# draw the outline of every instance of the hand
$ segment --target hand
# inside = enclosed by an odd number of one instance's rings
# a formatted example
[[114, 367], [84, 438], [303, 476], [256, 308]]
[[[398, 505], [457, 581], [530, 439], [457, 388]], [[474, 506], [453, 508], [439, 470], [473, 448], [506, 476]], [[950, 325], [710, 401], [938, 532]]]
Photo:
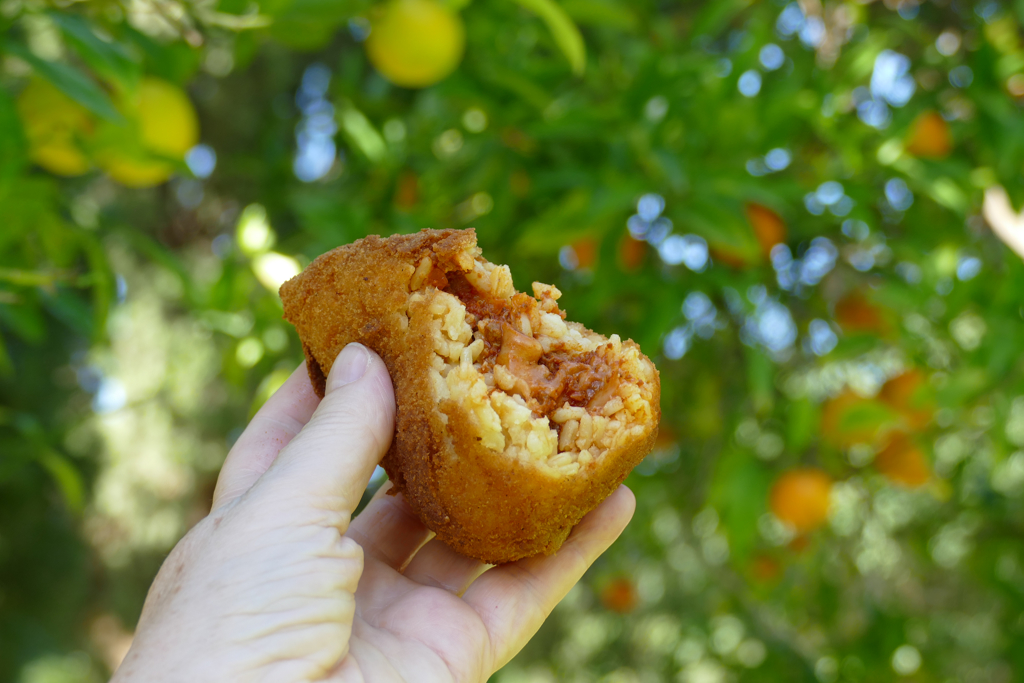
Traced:
[[358, 518], [350, 519], [374, 469], [389, 445], [394, 428], [394, 399], [391, 381], [380, 358], [354, 343], [343, 350], [328, 377], [326, 398], [319, 402], [301, 366], [257, 414], [229, 454], [219, 478], [210, 515], [194, 527], [171, 552], [150, 589], [131, 649], [113, 679], [115, 683], [134, 681], [347, 681], [386, 682], [482, 681], [511, 659], [538, 629], [547, 615], [629, 522], [636, 500], [624, 486], [582, 520], [558, 553], [491, 568], [457, 554], [431, 536], [400, 496], [377, 495]]

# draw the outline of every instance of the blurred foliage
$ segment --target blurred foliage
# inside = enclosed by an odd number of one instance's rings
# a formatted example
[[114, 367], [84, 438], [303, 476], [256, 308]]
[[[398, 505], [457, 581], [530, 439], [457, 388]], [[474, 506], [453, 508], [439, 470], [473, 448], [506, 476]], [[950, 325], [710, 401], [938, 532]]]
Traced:
[[[1024, 3], [991, 0], [625, 2], [621, 0], [397, 0], [381, 6], [368, 0], [85, 0], [0, 2], [0, 646], [0, 681], [100, 681], [124, 654], [149, 583], [166, 551], [206, 512], [219, 464], [250, 415], [302, 358], [294, 332], [282, 323], [276, 285], [321, 252], [366, 235], [474, 225], [489, 259], [510, 264], [520, 290], [535, 279], [559, 285], [571, 318], [636, 339], [662, 370], [664, 417], [660, 445], [629, 479], [640, 505], [631, 527], [497, 681], [871, 681], [1007, 681], [1024, 678], [1024, 372], [1024, 266], [991, 233], [981, 212], [983, 190], [1001, 184], [1018, 207], [1024, 197]], [[466, 47], [460, 65], [446, 76], [462, 49], [396, 15], [414, 6]], [[385, 37], [408, 51], [364, 45], [384, 16]], [[393, 86], [371, 63], [400, 80], [412, 67], [423, 90]]]

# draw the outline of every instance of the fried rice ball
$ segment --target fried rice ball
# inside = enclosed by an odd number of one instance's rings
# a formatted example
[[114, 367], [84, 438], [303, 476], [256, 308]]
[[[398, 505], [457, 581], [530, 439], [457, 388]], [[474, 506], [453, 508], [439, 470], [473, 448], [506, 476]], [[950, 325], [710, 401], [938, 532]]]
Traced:
[[299, 331], [313, 388], [322, 397], [332, 364], [345, 344], [356, 341], [379, 353], [392, 377], [397, 404], [396, 434], [381, 466], [428, 529], [457, 552], [494, 565], [556, 551], [583, 516], [611, 494], [654, 445], [660, 417], [658, 371], [634, 342], [602, 336], [566, 319], [556, 303], [561, 293], [554, 286], [533, 283], [533, 296], [515, 291], [508, 266], [489, 263], [477, 248], [475, 230], [430, 230], [383, 239], [374, 235], [326, 253], [281, 287], [285, 318]]

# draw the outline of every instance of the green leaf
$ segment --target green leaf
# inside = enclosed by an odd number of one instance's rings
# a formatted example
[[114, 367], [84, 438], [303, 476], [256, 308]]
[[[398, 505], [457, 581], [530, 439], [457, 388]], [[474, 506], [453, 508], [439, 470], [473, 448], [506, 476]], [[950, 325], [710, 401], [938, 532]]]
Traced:
[[82, 240], [82, 249], [87, 259], [89, 266], [89, 274], [92, 280], [92, 297], [94, 325], [94, 334], [98, 342], [106, 330], [106, 322], [110, 307], [115, 295], [115, 279], [100, 241], [91, 235], [83, 235]]
[[789, 447], [792, 452], [799, 454], [809, 445], [814, 436], [820, 420], [820, 411], [818, 405], [805, 398], [796, 400], [789, 405], [786, 426], [786, 440]]
[[0, 334], [0, 376], [5, 377], [11, 377], [14, 371], [13, 364], [7, 350], [6, 343], [2, 334]]
[[76, 293], [62, 287], [57, 289], [56, 294], [50, 294], [44, 291], [41, 294], [41, 300], [48, 312], [73, 331], [89, 338], [96, 333], [95, 324], [90, 307]]
[[116, 123], [122, 123], [124, 120], [104, 91], [77, 68], [64, 63], [48, 61], [38, 57], [22, 45], [15, 43], [6, 43], [6, 51], [30, 64], [37, 74], [50, 82], [65, 94], [100, 117]]
[[373, 164], [380, 164], [386, 160], [388, 151], [383, 138], [366, 116], [348, 101], [344, 101], [339, 108], [338, 115], [342, 130], [349, 142], [363, 153]]
[[14, 305], [0, 304], [0, 327], [8, 329], [25, 342], [37, 345], [44, 341], [46, 334], [46, 326], [42, 314], [34, 301], [28, 304]]
[[731, 450], [723, 453], [716, 463], [707, 502], [719, 512], [723, 528], [729, 539], [732, 555], [744, 562], [756, 547], [757, 537], [757, 520], [764, 511], [770, 485], [770, 474], [763, 465], [747, 453]]
[[58, 26], [65, 37], [82, 59], [87, 64], [98, 74], [110, 81], [128, 89], [135, 86], [140, 76], [140, 66], [132, 53], [119, 43], [102, 39], [94, 33], [87, 22], [79, 16], [58, 12], [50, 12], [49, 17]]
[[749, 397], [757, 413], [763, 414], [772, 408], [774, 401], [774, 393], [773, 382], [775, 367], [771, 360], [762, 352], [753, 348], [745, 348], [745, 355], [747, 362], [747, 376]]
[[43, 447], [38, 455], [38, 461], [51, 475], [56, 483], [68, 508], [77, 513], [81, 512], [84, 507], [84, 488], [81, 475], [66, 457], [50, 447]]
[[552, 0], [515, 0], [519, 5], [535, 14], [545, 22], [551, 32], [556, 44], [566, 57], [575, 75], [580, 75], [584, 72], [586, 65], [586, 51], [583, 39], [577, 26], [565, 11]]
[[180, 259], [163, 245], [147, 235], [126, 225], [114, 226], [113, 231], [123, 239], [143, 256], [164, 267], [179, 278], [185, 291], [186, 299], [194, 305], [198, 305], [199, 299], [191, 277]]
[[261, 13], [296, 20], [314, 20], [318, 18], [325, 22], [336, 24], [368, 9], [370, 3], [360, 0], [264, 0], [260, 5]]
[[270, 33], [274, 38], [295, 49], [309, 51], [320, 49], [330, 41], [339, 26], [353, 16], [366, 9], [367, 4], [356, 0], [275, 0], [261, 3], [261, 13], [276, 17], [270, 28]]
[[627, 32], [632, 32], [636, 30], [638, 25], [637, 17], [630, 8], [613, 2], [598, 0], [563, 0], [562, 5], [567, 14], [579, 23], [612, 28]]
[[124, 41], [138, 49], [144, 59], [144, 69], [147, 74], [153, 74], [171, 82], [181, 84], [190, 79], [198, 69], [202, 58], [202, 51], [193, 49], [182, 40], [164, 44], [127, 25], [122, 25], [121, 34]]
[[[522, 227], [517, 244], [520, 249], [536, 252], [555, 252], [563, 245], [591, 234], [590, 228], [583, 219], [591, 203], [591, 193], [584, 189], [578, 189], [569, 193], [560, 201]], [[569, 229], [563, 226], [574, 226]]]
[[540, 111], [544, 109], [551, 103], [551, 96], [541, 87], [515, 70], [503, 68], [497, 63], [481, 65], [479, 72], [482, 78], [494, 85], [508, 90], [520, 100], [531, 105]]
[[13, 100], [4, 89], [0, 89], [0, 182], [8, 181], [21, 172], [26, 162], [26, 143], [22, 126]]
[[273, 22], [272, 18], [266, 15], [254, 14], [237, 15], [209, 10], [201, 10], [197, 9], [197, 15], [205, 24], [219, 27], [234, 31], [252, 30], [269, 27]]
[[751, 4], [753, 0], [719, 0], [705, 4], [698, 14], [689, 34], [694, 36], [705, 34], [715, 36], [720, 32], [741, 12]]

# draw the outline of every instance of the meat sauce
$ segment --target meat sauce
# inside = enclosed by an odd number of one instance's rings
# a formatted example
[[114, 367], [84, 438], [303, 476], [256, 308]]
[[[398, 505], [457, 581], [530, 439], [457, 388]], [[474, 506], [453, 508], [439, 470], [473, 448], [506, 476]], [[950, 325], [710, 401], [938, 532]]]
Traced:
[[[480, 331], [485, 347], [478, 360], [484, 372], [492, 372], [495, 365], [503, 365], [515, 377], [525, 382], [525, 391], [519, 391], [533, 412], [539, 416], [549, 414], [567, 402], [573, 407], [600, 408], [614, 392], [618, 372], [599, 351], [576, 354], [564, 348], [555, 347], [545, 353], [539, 341], [521, 331], [521, 316], [530, 314], [538, 305], [537, 299], [520, 292], [508, 300], [497, 299], [480, 292], [459, 272], [451, 272], [441, 276], [445, 281], [444, 290], [459, 298], [466, 307], [469, 322]], [[517, 381], [517, 389], [523, 385]]]

